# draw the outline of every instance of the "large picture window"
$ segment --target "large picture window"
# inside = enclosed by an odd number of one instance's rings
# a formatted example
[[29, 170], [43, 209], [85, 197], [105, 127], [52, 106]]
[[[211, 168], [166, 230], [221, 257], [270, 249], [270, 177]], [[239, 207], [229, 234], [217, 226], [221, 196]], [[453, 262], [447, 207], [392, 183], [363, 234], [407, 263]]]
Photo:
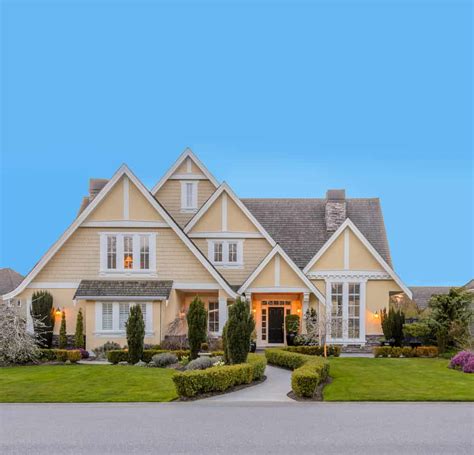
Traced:
[[153, 233], [101, 233], [101, 272], [108, 272], [113, 273], [118, 272], [125, 273], [156, 272], [156, 256], [155, 241], [156, 235]]
[[96, 321], [96, 327], [99, 333], [104, 332], [110, 333], [111, 335], [115, 334], [123, 336], [126, 331], [126, 326], [130, 313], [130, 308], [134, 305], [140, 305], [145, 325], [145, 331], [149, 333], [153, 330], [153, 310], [152, 303], [118, 302], [97, 302]]

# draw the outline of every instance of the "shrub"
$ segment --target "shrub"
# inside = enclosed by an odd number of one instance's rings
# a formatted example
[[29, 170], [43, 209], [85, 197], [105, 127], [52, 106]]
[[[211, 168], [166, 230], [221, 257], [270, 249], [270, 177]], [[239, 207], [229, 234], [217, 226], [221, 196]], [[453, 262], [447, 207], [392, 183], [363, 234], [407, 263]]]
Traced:
[[263, 377], [266, 365], [266, 361], [264, 357], [256, 354], [249, 354], [247, 362], [242, 364], [218, 366], [204, 370], [196, 370], [176, 373], [173, 377], [177, 392], [182, 397], [193, 397], [201, 394], [215, 392], [223, 392], [238, 385], [251, 383], [252, 381], [259, 380]]
[[167, 336], [160, 344], [160, 349], [169, 350], [185, 350], [189, 349], [189, 344], [187, 340], [186, 336], [175, 336], [171, 337]]
[[402, 348], [402, 353], [403, 357], [409, 358], [414, 356], [413, 348], [407, 346]]
[[474, 353], [473, 353], [469, 351], [462, 351], [457, 354], [452, 358], [448, 367], [462, 370], [467, 363], [472, 359], [474, 359]]
[[152, 357], [151, 361], [155, 366], [160, 367], [165, 367], [169, 365], [174, 364], [178, 362], [178, 360], [177, 356], [171, 353], [163, 353], [161, 354], [156, 354]]
[[42, 361], [52, 361], [56, 360], [56, 355], [53, 349], [42, 348], [40, 351], [39, 359]]
[[72, 363], [77, 363], [82, 357], [80, 350], [68, 350], [67, 353], [67, 360], [68, 360]]
[[145, 331], [145, 325], [140, 305], [133, 305], [130, 309], [130, 314], [126, 324], [126, 329], [128, 349], [128, 362], [135, 365], [143, 356], [143, 351]]
[[285, 319], [285, 323], [286, 333], [298, 333], [300, 324], [300, 319], [298, 315], [292, 314], [288, 314]]
[[207, 313], [205, 309], [204, 304], [199, 297], [196, 297], [191, 303], [187, 314], [188, 332], [188, 338], [190, 349], [190, 359], [196, 359], [202, 343], [206, 342], [207, 336]]
[[77, 314], [74, 341], [75, 347], [79, 349], [81, 348], [85, 348], [84, 330], [83, 323], [83, 318], [82, 309], [80, 308]]
[[107, 359], [110, 363], [115, 364], [122, 362], [128, 361], [128, 352], [124, 350], [111, 350], [106, 352]]
[[224, 342], [225, 362], [233, 364], [245, 363], [249, 352], [249, 348], [251, 339], [251, 335], [255, 327], [255, 323], [250, 311], [248, 303], [244, 300], [238, 298], [235, 303], [229, 307], [229, 315], [226, 327]]
[[415, 323], [404, 324], [403, 329], [404, 335], [408, 338], [412, 338], [419, 339], [425, 341], [429, 337], [431, 333], [431, 329], [427, 323], [423, 322], [413, 322]]
[[115, 350], [119, 350], [122, 348], [121, 347], [118, 343], [114, 342], [108, 341], [103, 345], [92, 349], [92, 351], [98, 360], [103, 360], [107, 358], [107, 355], [108, 351]]
[[399, 358], [401, 356], [402, 352], [402, 348], [400, 347], [394, 347], [391, 349], [390, 356], [390, 357], [395, 358]]
[[298, 396], [311, 397], [314, 395], [317, 386], [327, 378], [329, 371], [329, 365], [326, 359], [318, 357], [291, 352], [279, 349], [266, 349], [265, 353], [268, 363], [288, 368], [293, 370], [291, 383], [293, 392]]
[[[185, 357], [190, 355], [188, 350], [173, 351], [161, 350], [144, 350], [142, 356], [142, 360], [147, 363], [151, 362], [153, 357], [160, 354], [169, 353], [173, 354], [179, 360]], [[111, 350], [107, 352], [107, 360], [111, 363], [116, 364], [120, 362], [128, 361], [128, 351], [120, 349], [118, 350]]]
[[82, 348], [78, 348], [78, 350], [79, 350], [81, 354], [81, 358], [84, 359], [90, 358], [89, 357], [89, 352], [86, 350]]
[[463, 369], [464, 374], [465, 373], [474, 373], [474, 356], [473, 357], [472, 356], [464, 366]]
[[414, 352], [416, 357], [437, 357], [438, 355], [438, 348], [434, 346], [420, 346], [422, 347], [417, 347]]
[[53, 305], [53, 296], [47, 291], [41, 290], [33, 293], [32, 298], [31, 314], [34, 321], [39, 321], [41, 324], [34, 324], [34, 330], [40, 341], [40, 347], [51, 348], [52, 344], [53, 331], [55, 322], [55, 317]]
[[61, 313], [61, 320], [59, 336], [59, 349], [66, 349], [67, 347], [67, 337], [66, 322], [65, 313], [63, 310]]
[[327, 348], [327, 355], [337, 357], [339, 357], [341, 352], [341, 346], [335, 345], [328, 345]]
[[392, 307], [390, 307], [387, 315], [385, 308], [381, 313], [381, 320], [382, 328], [384, 335], [387, 340], [393, 339], [396, 346], [401, 346], [404, 338], [403, 332], [403, 328], [405, 321], [405, 316], [403, 312], [399, 309], [398, 310]]
[[382, 346], [380, 347], [376, 347], [373, 349], [374, 355], [376, 358], [381, 357], [387, 357], [390, 355], [391, 351], [391, 347], [389, 346]]
[[[324, 347], [315, 345], [305, 345], [301, 346], [289, 346], [282, 349], [289, 352], [294, 352], [302, 354], [320, 356], [324, 356]], [[341, 347], [336, 345], [327, 345], [327, 355], [330, 356], [339, 357], [341, 352]]]
[[209, 350], [209, 346], [208, 343], [201, 343], [201, 348], [200, 346], [201, 351], [206, 352]]
[[206, 357], [200, 357], [189, 362], [186, 366], [186, 370], [203, 370], [212, 367], [214, 362], [213, 361], [210, 357], [204, 356]]

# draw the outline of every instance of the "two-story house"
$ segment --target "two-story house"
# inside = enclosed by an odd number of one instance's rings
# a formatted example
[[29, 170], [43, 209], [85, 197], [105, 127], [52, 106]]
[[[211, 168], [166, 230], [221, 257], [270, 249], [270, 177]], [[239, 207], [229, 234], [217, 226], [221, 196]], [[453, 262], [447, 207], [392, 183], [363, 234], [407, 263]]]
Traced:
[[302, 315], [312, 306], [330, 322], [328, 336], [332, 343], [365, 345], [370, 338], [381, 334], [379, 312], [389, 304], [391, 296], [402, 293], [411, 298], [411, 292], [393, 270], [379, 199], [347, 199], [344, 190], [329, 190], [325, 198], [309, 199], [240, 199], [226, 183], [220, 183], [188, 148], [150, 192], [125, 164], [109, 180], [92, 179], [76, 219], [15, 289], [2, 297], [14, 301], [25, 311], [29, 320], [32, 295], [36, 290], [46, 289], [53, 295], [55, 307], [65, 312], [69, 334], [74, 332], [77, 312], [80, 307], [85, 315], [86, 348], [90, 349], [110, 340], [126, 345], [125, 326], [131, 305], [141, 304], [146, 322], [146, 343], [160, 343], [170, 332], [170, 326], [186, 329], [185, 316], [190, 302], [197, 294], [207, 304], [209, 333], [218, 337], [227, 319], [227, 308], [239, 295], [247, 299], [256, 321], [257, 343], [260, 347], [285, 343], [284, 320], [286, 314]]

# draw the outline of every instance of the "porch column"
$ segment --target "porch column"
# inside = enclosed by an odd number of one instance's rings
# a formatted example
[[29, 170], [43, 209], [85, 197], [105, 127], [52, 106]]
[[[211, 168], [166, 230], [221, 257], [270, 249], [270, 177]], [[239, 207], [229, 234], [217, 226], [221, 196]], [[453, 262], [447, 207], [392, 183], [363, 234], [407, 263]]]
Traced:
[[227, 301], [227, 294], [221, 290], [219, 290], [218, 302], [219, 308], [219, 329], [218, 334], [221, 335], [225, 324], [227, 321], [228, 316]]
[[304, 294], [303, 292], [302, 308], [302, 312], [301, 329], [302, 327], [301, 333], [306, 334], [306, 326], [304, 323], [304, 318], [309, 308], [309, 300], [310, 294], [305, 292]]
[[33, 318], [31, 314], [32, 304], [32, 299], [28, 298], [26, 302], [26, 329], [28, 333], [33, 333], [34, 329]]

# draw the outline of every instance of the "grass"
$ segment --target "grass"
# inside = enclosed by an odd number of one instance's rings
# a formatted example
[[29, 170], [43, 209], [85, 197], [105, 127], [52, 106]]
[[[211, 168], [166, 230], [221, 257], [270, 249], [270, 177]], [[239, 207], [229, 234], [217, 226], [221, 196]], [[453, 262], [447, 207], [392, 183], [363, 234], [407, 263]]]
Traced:
[[178, 397], [172, 380], [173, 370], [161, 368], [144, 368], [129, 366], [97, 365], [42, 365], [38, 366], [28, 366], [0, 368], [0, 402], [117, 402], [167, 402]]
[[325, 387], [323, 393], [325, 401], [474, 401], [474, 374], [468, 374], [447, 368], [449, 361], [444, 359], [414, 358], [401, 358], [397, 359], [383, 358], [331, 358], [330, 363], [330, 375], [333, 379], [332, 383]]

